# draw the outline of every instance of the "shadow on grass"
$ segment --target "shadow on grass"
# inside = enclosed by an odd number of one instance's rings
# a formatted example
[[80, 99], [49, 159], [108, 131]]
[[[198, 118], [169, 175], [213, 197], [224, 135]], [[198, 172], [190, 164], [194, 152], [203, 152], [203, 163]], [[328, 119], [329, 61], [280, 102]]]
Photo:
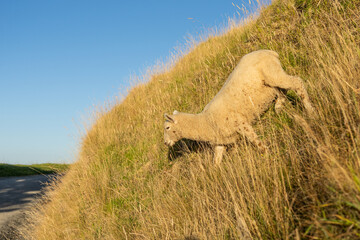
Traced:
[[168, 158], [171, 162], [182, 156], [186, 154], [194, 152], [196, 153], [203, 152], [207, 149], [211, 148], [211, 146], [209, 143], [196, 141], [187, 139], [183, 139], [177, 142], [176, 142], [174, 146], [170, 147], [168, 153]]

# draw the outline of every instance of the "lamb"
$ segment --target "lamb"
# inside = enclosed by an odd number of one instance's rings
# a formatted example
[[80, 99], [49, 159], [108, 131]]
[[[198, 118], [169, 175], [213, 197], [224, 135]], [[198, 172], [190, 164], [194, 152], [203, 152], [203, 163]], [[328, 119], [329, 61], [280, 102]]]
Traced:
[[243, 56], [239, 63], [235, 68], [226, 81], [221, 89], [216, 95], [205, 107], [202, 112], [197, 114], [181, 113], [176, 111], [171, 115], [165, 114], [164, 135], [164, 141], [166, 145], [173, 146], [175, 142], [183, 138], [198, 141], [202, 141], [210, 143], [214, 148], [214, 160], [216, 164], [220, 164], [226, 146], [234, 143], [240, 134], [263, 152], [266, 148], [259, 139], [251, 125], [263, 113], [268, 109], [272, 102], [276, 99], [275, 107], [276, 113], [280, 110], [282, 105], [286, 100], [280, 90], [293, 90], [301, 97], [304, 106], [308, 114], [313, 115], [314, 111], [307, 92], [304, 87], [302, 79], [298, 77], [288, 75], [283, 69], [279, 60], [279, 56], [276, 52], [269, 50], [258, 50]]

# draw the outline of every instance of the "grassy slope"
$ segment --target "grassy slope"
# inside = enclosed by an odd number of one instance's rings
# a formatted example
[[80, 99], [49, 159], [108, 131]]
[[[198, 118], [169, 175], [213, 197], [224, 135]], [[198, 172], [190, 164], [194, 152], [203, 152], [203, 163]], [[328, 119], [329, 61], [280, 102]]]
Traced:
[[[359, 169], [360, 129], [359, 87], [360, 71], [360, 18], [359, 1], [279, 0], [263, 11], [258, 19], [243, 26], [234, 27], [221, 36], [212, 37], [193, 48], [190, 53], [180, 58], [172, 68], [153, 76], [149, 82], [133, 88], [125, 100], [100, 116], [84, 140], [78, 162], [72, 165], [70, 171], [48, 196], [52, 200], [43, 207], [38, 207], [43, 214], [31, 235], [38, 239], [185, 239], [264, 239], [354, 239], [360, 237], [360, 173]], [[263, 155], [241, 138], [234, 150], [228, 153], [220, 167], [213, 166], [211, 159], [211, 151], [205, 146], [198, 151], [191, 151], [191, 147], [181, 142], [170, 156], [177, 155], [176, 159], [168, 160], [168, 150], [163, 144], [163, 114], [175, 110], [194, 113], [199, 112], [220, 88], [241, 57], [251, 51], [265, 48], [277, 51], [284, 67], [289, 74], [301, 76], [305, 81], [311, 98], [318, 113], [318, 119], [309, 119], [303, 115], [302, 107], [293, 93], [288, 93], [289, 102], [282, 114], [276, 115], [271, 108], [255, 126], [257, 132], [269, 145], [269, 151]]]
[[15, 165], [9, 164], [4, 164], [0, 163], [0, 177], [21, 176], [33, 175], [40, 174], [48, 174], [60, 172], [63, 172], [67, 170], [69, 166], [68, 164], [55, 164], [51, 163], [37, 164], [28, 165], [16, 164]]

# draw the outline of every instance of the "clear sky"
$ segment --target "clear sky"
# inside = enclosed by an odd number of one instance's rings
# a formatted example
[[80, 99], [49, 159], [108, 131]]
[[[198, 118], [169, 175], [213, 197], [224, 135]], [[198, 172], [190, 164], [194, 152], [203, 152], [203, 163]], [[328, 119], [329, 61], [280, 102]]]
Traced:
[[196, 36], [207, 29], [222, 25], [229, 18], [242, 13], [233, 3], [242, 7], [242, 3], [250, 9], [255, 4], [249, 5], [249, 0], [159, 0], [155, 1], [95, 0], [0, 0], [0, 163], [17, 163], [70, 162], [74, 161], [80, 142], [80, 131], [84, 130], [82, 119], [88, 119], [95, 106], [102, 106], [120, 93], [125, 94], [129, 84], [130, 75], [140, 74], [160, 59], [165, 59], [174, 51], [174, 47], [181, 46], [189, 35]]

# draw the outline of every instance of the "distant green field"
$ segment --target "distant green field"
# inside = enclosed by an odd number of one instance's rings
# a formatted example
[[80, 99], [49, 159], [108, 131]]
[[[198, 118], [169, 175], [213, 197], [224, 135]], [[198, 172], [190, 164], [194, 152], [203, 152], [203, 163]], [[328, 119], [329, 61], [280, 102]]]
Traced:
[[46, 174], [57, 173], [66, 171], [69, 167], [69, 164], [56, 164], [52, 163], [36, 164], [28, 165], [14, 164], [16, 165], [0, 163], [0, 177], [21, 176], [31, 175], [42, 174]]

